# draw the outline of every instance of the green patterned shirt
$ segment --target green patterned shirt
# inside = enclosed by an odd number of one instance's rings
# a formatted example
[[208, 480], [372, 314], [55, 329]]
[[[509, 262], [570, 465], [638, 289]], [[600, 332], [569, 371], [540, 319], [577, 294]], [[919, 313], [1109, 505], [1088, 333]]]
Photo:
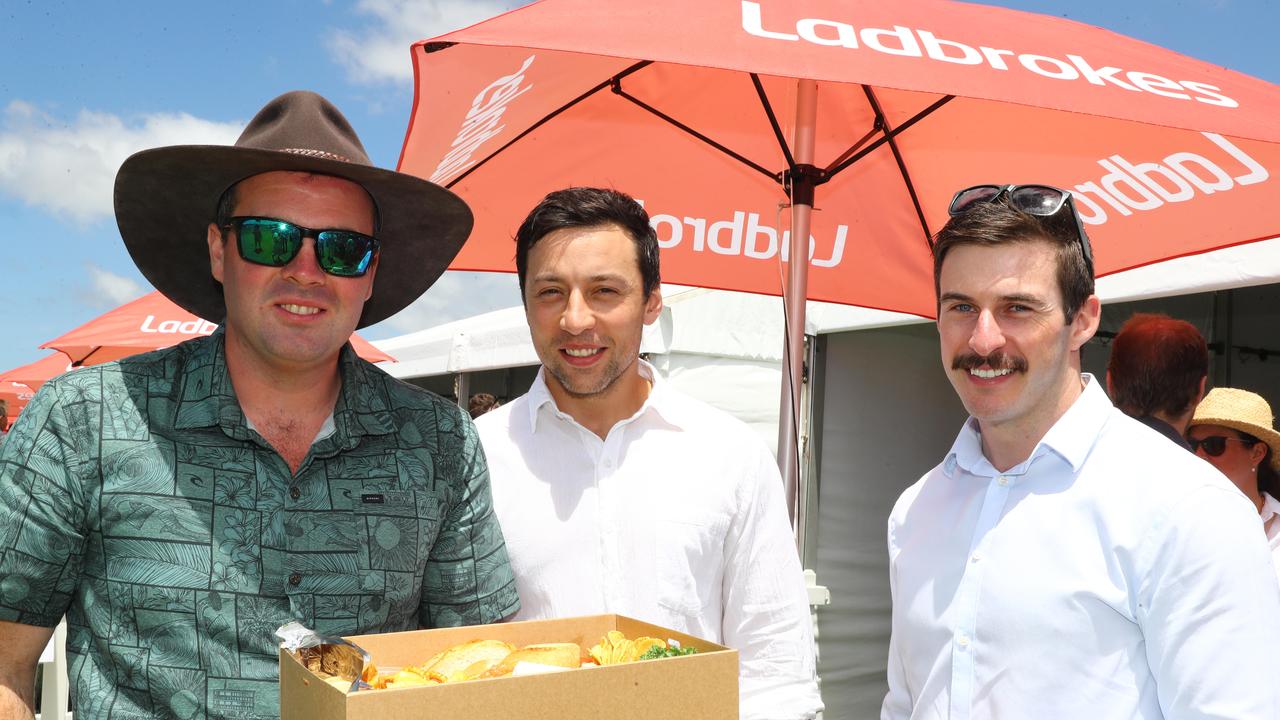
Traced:
[[326, 634], [357, 634], [494, 622], [515, 613], [519, 604], [503, 538], [492, 510], [486, 463], [468, 415], [443, 399], [390, 377], [344, 347], [340, 360], [342, 387], [333, 415], [334, 432], [316, 440], [296, 475], [259, 434], [247, 426], [226, 371], [222, 331], [175, 347], [69, 373], [44, 385], [0, 448], [0, 620], [50, 627], [67, 614], [71, 686], [76, 718], [266, 718], [279, 716], [276, 628], [293, 618]]

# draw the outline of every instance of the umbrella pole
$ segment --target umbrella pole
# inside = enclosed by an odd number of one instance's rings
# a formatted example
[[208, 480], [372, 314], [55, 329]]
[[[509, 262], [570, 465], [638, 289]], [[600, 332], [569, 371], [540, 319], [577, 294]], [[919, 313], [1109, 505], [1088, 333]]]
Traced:
[[797, 101], [793, 148], [795, 165], [791, 171], [791, 208], [792, 212], [790, 248], [784, 296], [786, 337], [784, 351], [784, 368], [779, 421], [778, 462], [782, 476], [789, 515], [798, 545], [803, 546], [803, 519], [799, 505], [801, 476], [800, 469], [800, 439], [798, 431], [804, 375], [804, 348], [810, 228], [814, 185], [813, 167], [816, 123], [816, 81], [800, 79], [797, 84]]

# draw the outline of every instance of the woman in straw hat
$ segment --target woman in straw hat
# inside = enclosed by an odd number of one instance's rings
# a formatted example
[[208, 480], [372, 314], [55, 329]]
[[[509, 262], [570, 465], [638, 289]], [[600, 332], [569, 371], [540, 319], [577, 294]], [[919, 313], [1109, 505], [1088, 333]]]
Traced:
[[1231, 388], [1214, 388], [1197, 407], [1188, 430], [1188, 440], [1196, 454], [1211, 463], [1232, 481], [1258, 508], [1267, 536], [1280, 572], [1280, 444], [1280, 434], [1275, 431], [1272, 409], [1265, 399], [1253, 392]]

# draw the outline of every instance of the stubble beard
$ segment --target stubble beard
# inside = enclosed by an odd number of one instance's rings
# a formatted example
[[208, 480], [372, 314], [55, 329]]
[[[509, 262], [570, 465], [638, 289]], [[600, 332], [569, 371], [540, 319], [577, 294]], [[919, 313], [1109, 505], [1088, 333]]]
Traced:
[[[549, 371], [567, 395], [575, 399], [584, 399], [593, 397], [603, 394], [613, 386], [623, 374], [627, 368], [622, 367], [616, 358], [608, 360], [598, 382], [585, 388], [575, 383], [574, 379], [560, 362], [546, 366]], [[631, 366], [635, 361], [634, 357], [627, 367]]]

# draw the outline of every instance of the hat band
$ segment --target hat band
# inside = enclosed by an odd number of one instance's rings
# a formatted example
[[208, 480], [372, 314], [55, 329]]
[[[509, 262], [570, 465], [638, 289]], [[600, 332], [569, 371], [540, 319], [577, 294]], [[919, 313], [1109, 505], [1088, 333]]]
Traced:
[[333, 160], [350, 163], [353, 161], [346, 157], [341, 155], [322, 150], [315, 149], [293, 148], [283, 148], [279, 151], [288, 153]]

